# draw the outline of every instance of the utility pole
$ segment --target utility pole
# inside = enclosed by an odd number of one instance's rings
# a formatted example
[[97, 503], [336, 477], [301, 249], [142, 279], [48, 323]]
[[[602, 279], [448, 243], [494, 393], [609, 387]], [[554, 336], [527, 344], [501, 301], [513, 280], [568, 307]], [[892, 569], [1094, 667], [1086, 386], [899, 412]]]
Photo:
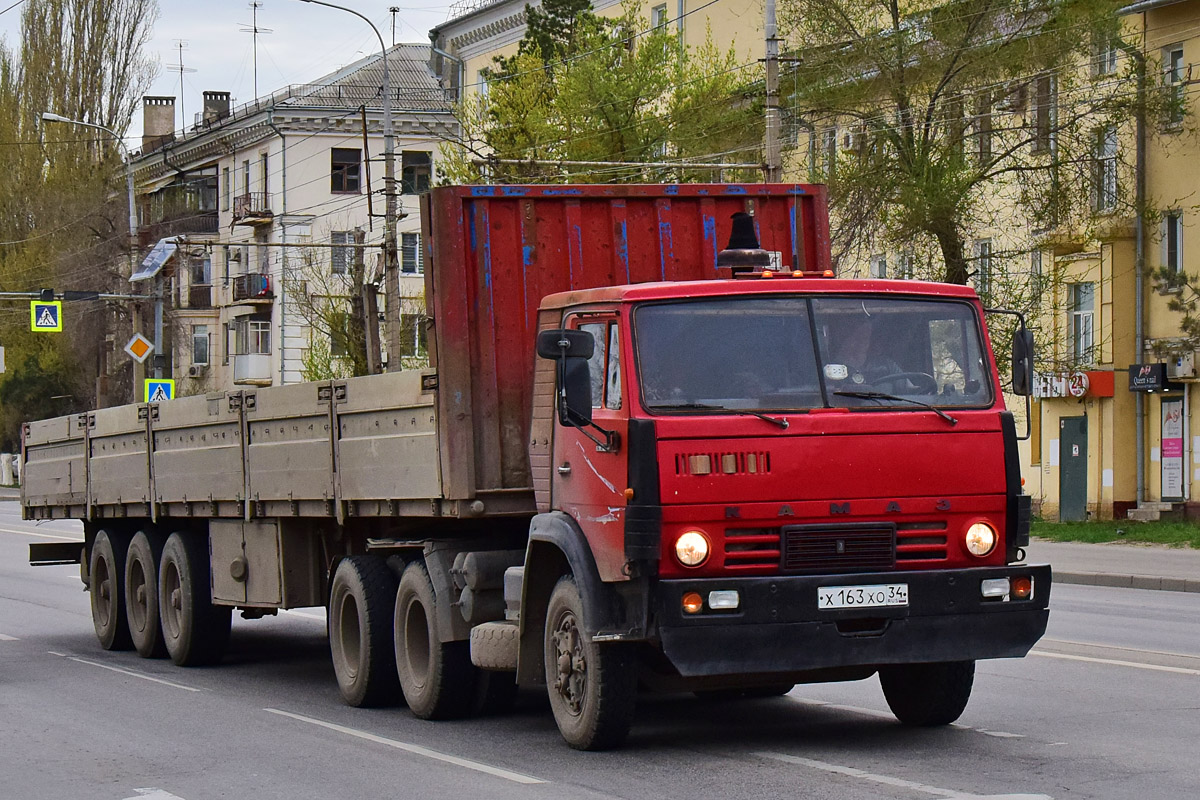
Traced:
[[780, 141], [781, 119], [779, 103], [779, 41], [777, 37], [776, 10], [776, 0], [765, 0], [765, 44], [766, 88], [765, 109], [766, 113], [764, 143], [765, 178], [767, 182], [779, 182], [782, 178], [781, 149]]
[[386, 303], [385, 332], [388, 355], [388, 372], [401, 370], [399, 358], [401, 333], [399, 324], [400, 290], [397, 241], [398, 199], [395, 184], [395, 161], [390, 71], [387, 46], [379, 30], [369, 18], [350, 8], [321, 0], [300, 0], [304, 2], [341, 10], [359, 17], [371, 27], [380, 44], [382, 64], [383, 122], [385, 175], [384, 285]]

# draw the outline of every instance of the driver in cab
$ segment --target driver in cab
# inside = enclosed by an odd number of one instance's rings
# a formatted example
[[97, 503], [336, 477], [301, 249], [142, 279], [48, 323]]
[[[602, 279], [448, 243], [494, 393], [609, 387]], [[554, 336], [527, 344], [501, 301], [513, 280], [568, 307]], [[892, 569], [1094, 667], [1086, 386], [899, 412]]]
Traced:
[[841, 388], [871, 387], [875, 381], [904, 372], [901, 366], [883, 350], [882, 344], [888, 340], [886, 334], [879, 330], [878, 321], [866, 314], [856, 314], [848, 318], [829, 322], [826, 327], [825, 338], [825, 359], [824, 374], [826, 379]]

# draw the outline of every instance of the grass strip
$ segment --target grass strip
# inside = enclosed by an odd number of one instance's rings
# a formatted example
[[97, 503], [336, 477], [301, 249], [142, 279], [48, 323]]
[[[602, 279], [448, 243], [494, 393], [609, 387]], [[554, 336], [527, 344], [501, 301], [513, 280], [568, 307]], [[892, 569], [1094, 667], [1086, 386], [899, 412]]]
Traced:
[[1114, 521], [1068, 522], [1064, 523], [1033, 521], [1031, 533], [1034, 537], [1052, 541], [1069, 541], [1094, 543], [1121, 542], [1163, 544], [1180, 547], [1200, 548], [1200, 525], [1191, 522], [1177, 521], [1142, 522], [1129, 520]]

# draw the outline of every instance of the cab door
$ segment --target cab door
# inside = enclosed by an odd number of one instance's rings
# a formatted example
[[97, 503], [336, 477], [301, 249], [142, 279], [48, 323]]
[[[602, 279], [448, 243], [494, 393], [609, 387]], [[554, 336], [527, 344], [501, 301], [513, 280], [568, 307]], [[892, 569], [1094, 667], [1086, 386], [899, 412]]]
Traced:
[[602, 581], [624, 580], [624, 554], [625, 490], [628, 485], [628, 462], [624, 447], [628, 429], [628, 403], [624, 391], [626, 383], [622, 366], [624, 332], [621, 320], [615, 312], [573, 314], [566, 322], [566, 327], [592, 333], [596, 345], [589, 363], [591, 382], [593, 423], [603, 430], [616, 432], [617, 445], [611, 451], [589, 438], [587, 433], [603, 442], [606, 436], [594, 427], [574, 428], [557, 424], [554, 439], [552, 508], [565, 512], [576, 520], [589, 542]]

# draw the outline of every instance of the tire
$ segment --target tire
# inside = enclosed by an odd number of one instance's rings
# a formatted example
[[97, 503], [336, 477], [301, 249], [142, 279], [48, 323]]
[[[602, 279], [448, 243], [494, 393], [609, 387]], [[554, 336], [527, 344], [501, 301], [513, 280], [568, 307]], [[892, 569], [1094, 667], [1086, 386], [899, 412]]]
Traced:
[[447, 719], [468, 716], [475, 702], [477, 669], [470, 663], [469, 641], [441, 642], [436, 629], [436, 596], [425, 566], [415, 562], [408, 565], [402, 574], [396, 597], [394, 622], [396, 667], [405, 701], [414, 714], [421, 719]]
[[931, 727], [950, 724], [959, 718], [966, 706], [972, 690], [975, 667], [975, 661], [896, 665], [879, 668], [880, 682], [889, 707], [903, 725]]
[[198, 666], [215, 664], [223, 658], [229, 640], [232, 608], [212, 605], [210, 594], [210, 568], [206, 536], [171, 533], [164, 546], [159, 567], [159, 598], [160, 620], [166, 648], [173, 662], [180, 666]]
[[548, 602], [543, 652], [548, 693], [551, 707], [561, 735], [571, 747], [581, 750], [604, 750], [619, 746], [627, 737], [634, 717], [637, 681], [635, 653], [627, 644], [597, 644], [589, 638], [583, 628], [583, 604], [573, 577], [565, 575], [556, 585]]
[[336, 569], [330, 589], [329, 638], [334, 669], [342, 696], [349, 705], [357, 707], [379, 707], [397, 704], [400, 694], [394, 658], [392, 620], [396, 591], [396, 579], [384, 561], [376, 556], [359, 555], [343, 559]]
[[90, 580], [90, 601], [92, 617], [96, 634], [103, 648], [107, 650], [129, 650], [133, 645], [129, 629], [125, 598], [125, 562], [130, 540], [129, 535], [123, 532], [108, 530], [99, 530], [94, 540], [89, 560]]
[[134, 535], [128, 549], [125, 566], [125, 603], [132, 644], [140, 656], [147, 658], [166, 658], [167, 650], [162, 631], [158, 600], [158, 572], [163, 546], [162, 536], [152, 532], [140, 531]]

